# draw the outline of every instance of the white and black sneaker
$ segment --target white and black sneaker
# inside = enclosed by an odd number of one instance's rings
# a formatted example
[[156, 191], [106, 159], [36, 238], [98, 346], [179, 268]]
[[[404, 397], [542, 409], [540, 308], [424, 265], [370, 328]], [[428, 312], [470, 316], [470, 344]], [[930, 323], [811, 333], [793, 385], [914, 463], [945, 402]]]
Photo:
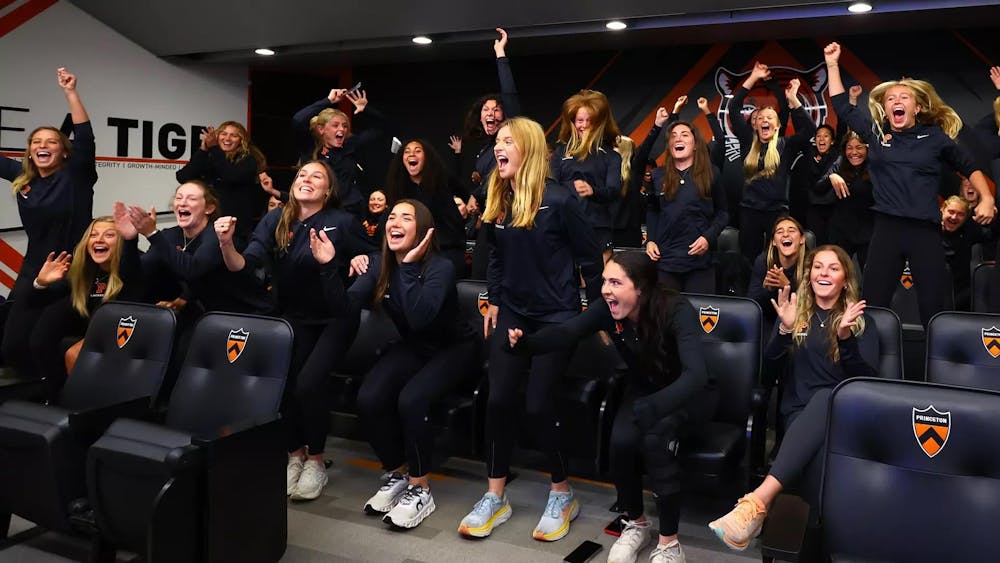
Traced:
[[382, 479], [385, 483], [366, 503], [364, 510], [367, 513], [373, 515], [387, 513], [394, 507], [405, 490], [408, 483], [408, 476], [397, 472], [387, 472], [382, 475]]
[[402, 528], [414, 528], [435, 510], [436, 506], [430, 491], [418, 485], [409, 485], [401, 495], [396, 505], [383, 518], [383, 522]]

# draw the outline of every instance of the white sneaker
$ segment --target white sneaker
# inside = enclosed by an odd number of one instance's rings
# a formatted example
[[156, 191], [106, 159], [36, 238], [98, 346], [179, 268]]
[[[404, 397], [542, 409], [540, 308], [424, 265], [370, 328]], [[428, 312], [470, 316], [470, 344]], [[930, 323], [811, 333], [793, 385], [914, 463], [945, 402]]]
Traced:
[[385, 483], [366, 503], [364, 511], [369, 514], [383, 514], [389, 512], [396, 504], [408, 485], [408, 476], [397, 472], [387, 473], [382, 474], [382, 479]]
[[626, 520], [624, 528], [619, 537], [611, 547], [609, 551], [608, 559], [608, 563], [635, 563], [638, 554], [651, 541], [650, 531], [650, 521], [638, 521]]
[[312, 500], [318, 498], [328, 482], [328, 479], [323, 462], [309, 459], [304, 462], [304, 467], [294, 491], [290, 497], [294, 500]]
[[287, 495], [292, 495], [297, 485], [304, 467], [304, 462], [299, 456], [290, 454], [286, 471]]
[[658, 545], [651, 553], [649, 559], [650, 563], [685, 563], [686, 559], [683, 551], [679, 543], [676, 539], [665, 545]]
[[436, 506], [430, 491], [418, 485], [409, 485], [399, 497], [398, 502], [383, 518], [383, 522], [402, 528], [412, 528], [418, 525], [435, 510]]

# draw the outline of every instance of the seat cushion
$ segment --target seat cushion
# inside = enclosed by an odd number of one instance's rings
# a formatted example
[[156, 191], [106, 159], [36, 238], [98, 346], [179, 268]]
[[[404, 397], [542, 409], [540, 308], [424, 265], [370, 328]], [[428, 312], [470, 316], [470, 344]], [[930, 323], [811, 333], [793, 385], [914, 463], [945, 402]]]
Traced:
[[169, 462], [171, 457], [178, 455], [175, 451], [191, 444], [191, 435], [156, 424], [128, 419], [119, 419], [112, 424], [101, 438], [93, 445], [91, 449], [117, 457], [129, 457], [159, 463]]
[[26, 447], [32, 444], [36, 444], [39, 437], [49, 441], [58, 433], [68, 429], [68, 411], [58, 407], [13, 400], [0, 404], [0, 443], [8, 447]]
[[703, 426], [696, 432], [681, 441], [680, 456], [685, 465], [696, 472], [708, 474], [718, 474], [723, 471], [733, 457], [742, 455], [742, 449], [746, 430], [735, 426], [717, 422], [712, 422]]

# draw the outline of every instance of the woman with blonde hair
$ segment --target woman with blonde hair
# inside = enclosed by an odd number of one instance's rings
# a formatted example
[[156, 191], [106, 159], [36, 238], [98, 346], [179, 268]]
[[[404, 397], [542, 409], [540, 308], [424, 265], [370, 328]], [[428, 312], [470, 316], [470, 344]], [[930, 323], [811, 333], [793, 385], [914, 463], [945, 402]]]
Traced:
[[[77, 90], [77, 77], [63, 68], [58, 68], [57, 81], [66, 98], [73, 127], [72, 143], [58, 127], [44, 126], [36, 128], [28, 135], [25, 153], [21, 162], [0, 155], [0, 177], [11, 182], [13, 195], [27, 240], [27, 247], [20, 271], [8, 299], [17, 300], [32, 292], [32, 282], [51, 252], [69, 251], [86, 229], [92, 218], [94, 187], [97, 180], [94, 136], [91, 122]], [[34, 314], [26, 317], [18, 315], [24, 308], [9, 312], [2, 340], [3, 357], [6, 363], [26, 372], [30, 371], [31, 361], [27, 339], [37, 318]]]
[[931, 84], [921, 80], [907, 79], [885, 82], [872, 89], [869, 99], [870, 117], [848, 103], [839, 68], [841, 48], [836, 42], [823, 49], [829, 77], [829, 92], [837, 115], [867, 143], [870, 176], [874, 187], [874, 227], [865, 274], [864, 295], [873, 306], [889, 306], [904, 263], [908, 260], [915, 280], [921, 319], [924, 326], [938, 312], [944, 309], [945, 258], [942, 246], [938, 194], [943, 164], [947, 165], [968, 178], [980, 195], [973, 217], [980, 224], [992, 223], [996, 211], [993, 197], [983, 173], [977, 169], [973, 159], [953, 141], [962, 126], [962, 121], [952, 108], [943, 102]]
[[564, 101], [561, 116], [561, 126], [556, 147], [551, 158], [552, 176], [557, 183], [564, 185], [582, 201], [584, 213], [595, 232], [599, 246], [610, 257], [613, 223], [610, 205], [619, 198], [622, 188], [622, 158], [614, 149], [616, 140], [621, 134], [611, 112], [609, 100], [603, 93], [591, 90], [583, 90]]
[[485, 537], [511, 516], [511, 507], [504, 493], [517, 424], [517, 399], [526, 373], [526, 414], [542, 447], [548, 452], [552, 483], [545, 511], [532, 536], [543, 541], [556, 541], [568, 533], [569, 523], [580, 511], [567, 480], [567, 469], [559, 444], [559, 422], [553, 392], [568, 363], [572, 349], [556, 350], [530, 358], [513, 356], [505, 350], [507, 329], [517, 327], [532, 331], [569, 319], [580, 313], [578, 266], [587, 285], [588, 297], [596, 302], [600, 291], [601, 257], [594, 235], [574, 197], [548, 177], [547, 148], [541, 125], [526, 118], [512, 118], [501, 124], [494, 149], [497, 165], [490, 177], [483, 223], [490, 242], [490, 262], [488, 272], [489, 309], [484, 317], [484, 335], [496, 334], [490, 343], [489, 390], [485, 435], [488, 469], [488, 491], [460, 523], [459, 532], [465, 536]]
[[[64, 252], [49, 254], [33, 282], [34, 289], [23, 299], [15, 303], [15, 308], [24, 308], [26, 314], [37, 315], [38, 319], [30, 333], [30, 349], [36, 370], [33, 374], [46, 379], [48, 392], [56, 393], [65, 380], [70, 365], [63, 359], [67, 357], [74, 358], [85, 335], [91, 314], [103, 303], [113, 300], [141, 300], [144, 296], [143, 277], [140, 265], [136, 231], [129, 219], [124, 204], [117, 202], [114, 217], [104, 216], [94, 219], [75, 247], [72, 255]], [[63, 343], [69, 338], [74, 340], [74, 345], [67, 348]]]
[[807, 259], [807, 276], [803, 278], [795, 292], [786, 284], [771, 303], [779, 318], [764, 356], [773, 360], [789, 354], [791, 363], [790, 381], [785, 382], [781, 406], [785, 434], [776, 458], [762, 484], [741, 498], [734, 509], [708, 525], [730, 549], [743, 551], [760, 531], [769, 506], [783, 489], [794, 487], [800, 489], [807, 501], [815, 508], [818, 500], [823, 445], [830, 394], [841, 381], [853, 377], [876, 376], [879, 355], [877, 330], [872, 319], [864, 316], [866, 302], [858, 299], [859, 280], [850, 257], [839, 247], [828, 245], [813, 250]]
[[802, 104], [797, 95], [800, 84], [798, 79], [793, 79], [786, 88], [784, 94], [790, 109], [795, 132], [792, 137], [779, 137], [779, 117], [777, 111], [770, 107], [760, 108], [752, 126], [745, 121], [739, 113], [748, 94], [758, 81], [770, 79], [770, 71], [767, 66], [758, 62], [742, 85], [735, 92], [727, 107], [732, 127], [739, 143], [741, 157], [744, 163], [745, 182], [739, 212], [741, 253], [748, 262], [752, 262], [763, 249], [769, 228], [779, 216], [787, 212], [788, 204], [787, 183], [789, 168], [795, 155], [803, 150], [816, 131], [816, 126], [802, 108]]
[[[362, 90], [335, 89], [330, 90], [328, 96], [317, 101], [296, 112], [292, 118], [293, 128], [301, 140], [299, 147], [300, 163], [321, 160], [328, 162], [336, 174], [343, 209], [359, 217], [365, 214], [365, 199], [370, 190], [364, 185], [360, 176], [365, 169], [361, 153], [364, 147], [381, 137], [384, 118], [381, 113], [369, 106], [366, 92]], [[335, 107], [346, 99], [354, 106], [354, 117], [363, 113], [368, 116], [371, 126], [354, 135], [350, 116]]]
[[208, 127], [200, 134], [201, 144], [187, 165], [178, 170], [175, 175], [180, 185], [195, 180], [200, 180], [211, 187], [218, 196], [221, 215], [239, 217], [239, 226], [236, 234], [237, 246], [241, 249], [246, 246], [254, 223], [267, 198], [267, 194], [257, 187], [259, 174], [267, 167], [264, 156], [252, 143], [245, 127], [236, 121], [225, 121], [216, 128]]

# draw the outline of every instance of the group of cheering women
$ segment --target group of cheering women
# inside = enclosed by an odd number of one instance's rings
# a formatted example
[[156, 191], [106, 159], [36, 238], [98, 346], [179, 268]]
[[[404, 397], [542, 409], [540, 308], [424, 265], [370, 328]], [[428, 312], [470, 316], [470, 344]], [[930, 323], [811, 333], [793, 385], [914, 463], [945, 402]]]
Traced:
[[[202, 311], [221, 310], [282, 316], [294, 326], [293, 359], [281, 412], [287, 423], [287, 494], [294, 500], [316, 499], [328, 482], [323, 456], [328, 429], [328, 382], [354, 337], [363, 307], [381, 310], [391, 318], [401, 335], [365, 376], [357, 397], [358, 415], [385, 473], [363, 510], [397, 527], [414, 528], [436, 509], [431, 489], [433, 434], [428, 418], [430, 405], [489, 357], [485, 445], [487, 490], [458, 527], [462, 535], [484, 538], [513, 515], [505, 490], [522, 407], [548, 460], [552, 486], [532, 537], [546, 542], [563, 538], [581, 508], [570, 486], [554, 393], [579, 339], [603, 330], [628, 366], [626, 391], [611, 433], [611, 473], [627, 518], [607, 560], [631, 562], [652, 541], [651, 562], [685, 561], [678, 537], [681, 469], [670, 444], [712, 415], [718, 392], [700, 351], [696, 313], [679, 291], [715, 292], [712, 250], [730, 218], [722, 178], [723, 130], [704, 97], [696, 102], [716, 137], [710, 144], [692, 123], [678, 119], [685, 97], [670, 112], [660, 107], [649, 135], [638, 147], [617, 129], [606, 95], [586, 89], [563, 104], [558, 141], [551, 154], [541, 125], [521, 116], [502, 29], [494, 44], [501, 90], [474, 103], [464, 140], [453, 139], [452, 149], [478, 144], [471, 182], [459, 181], [426, 140], [404, 142], [389, 169], [384, 190], [368, 191], [361, 178], [361, 148], [385, 121], [369, 106], [366, 92], [335, 89], [292, 119], [303, 138], [301, 165], [287, 190], [276, 188], [242, 124], [229, 121], [205, 131], [191, 162], [179, 171], [172, 207], [177, 226], [159, 230], [155, 210], [116, 202], [112, 214], [91, 220], [96, 171], [93, 132], [69, 71], [57, 71], [73, 121], [73, 141], [51, 126], [33, 130], [23, 162], [0, 159], [0, 176], [10, 180], [29, 242], [3, 341], [4, 359], [25, 373], [46, 377], [54, 388], [64, 381], [92, 312], [111, 299], [148, 300], [178, 312], [180, 349]], [[829, 393], [844, 378], [875, 374], [879, 347], [865, 304], [887, 306], [905, 259], [919, 279], [920, 309], [927, 318], [943, 307], [936, 289], [946, 270], [937, 195], [942, 163], [963, 174], [976, 201], [971, 217], [984, 226], [994, 219], [994, 200], [983, 175], [953, 140], [962, 122], [925, 81], [906, 79], [879, 84], [870, 94], [871, 117], [856, 107], [859, 91], [845, 92], [838, 68], [840, 48], [835, 42], [824, 49], [834, 108], [847, 129], [838, 155], [832, 127], [816, 127], [801, 109], [796, 79], [785, 87], [782, 112], [790, 114], [797, 132], [786, 139], [780, 111], [763, 107], [748, 121], [731, 109], [745, 180], [739, 212], [742, 252], [755, 263], [750, 291], [774, 320], [767, 359], [787, 358], [790, 367], [781, 404], [784, 439], [768, 477], [709, 527], [730, 547], [743, 550], [758, 532], [771, 500], [786, 486], [815, 492]], [[465, 212], [481, 213], [480, 243], [488, 248], [488, 301], [481, 328], [460, 320], [455, 281], [464, 273]], [[807, 217], [826, 218], [822, 244], [807, 254], [803, 224], [788, 215], [787, 184], [796, 157], [811, 166]], [[618, 232], [644, 184], [649, 189], [646, 250], [610, 254]], [[377, 127], [352, 135], [350, 116], [335, 107], [343, 101], [374, 117]], [[649, 473], [659, 518], [657, 538], [643, 508], [642, 471]], [[771, 74], [757, 63], [728, 106], [739, 110], [750, 89]], [[665, 128], [664, 166], [649, 170], [651, 148]], [[863, 300], [853, 255], [867, 266]], [[267, 194], [274, 208], [253, 224]], [[591, 305], [581, 314], [581, 280]], [[140, 234], [150, 245], [144, 254], [137, 247]]]

